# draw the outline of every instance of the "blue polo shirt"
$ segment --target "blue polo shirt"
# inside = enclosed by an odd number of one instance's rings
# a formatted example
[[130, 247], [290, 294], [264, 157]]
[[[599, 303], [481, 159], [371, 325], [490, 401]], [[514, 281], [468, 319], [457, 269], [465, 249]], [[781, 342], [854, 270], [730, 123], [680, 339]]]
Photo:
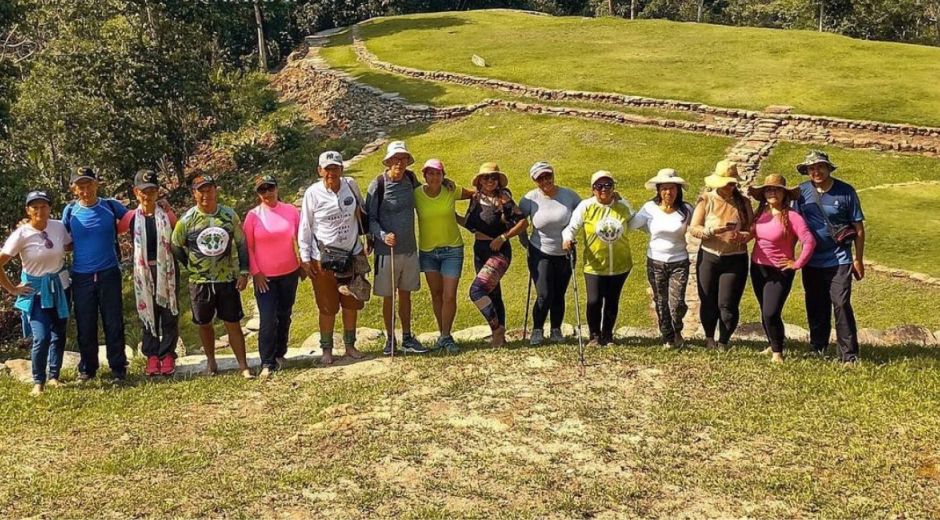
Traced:
[[82, 274], [90, 274], [119, 266], [119, 261], [115, 245], [116, 241], [116, 224], [128, 211], [121, 203], [113, 199], [99, 198], [93, 206], [86, 207], [77, 202], [71, 203], [64, 214], [63, 222], [72, 236], [74, 247], [72, 272]]
[[852, 243], [842, 246], [837, 245], [830, 234], [823, 211], [833, 226], [847, 225], [865, 221], [857, 193], [851, 185], [837, 179], [833, 179], [833, 184], [827, 192], [819, 194], [820, 207], [814, 194], [815, 188], [811, 181], [800, 183], [800, 196], [797, 202], [797, 209], [816, 239], [816, 247], [812, 256], [807, 265], [813, 267], [830, 267], [853, 264]]

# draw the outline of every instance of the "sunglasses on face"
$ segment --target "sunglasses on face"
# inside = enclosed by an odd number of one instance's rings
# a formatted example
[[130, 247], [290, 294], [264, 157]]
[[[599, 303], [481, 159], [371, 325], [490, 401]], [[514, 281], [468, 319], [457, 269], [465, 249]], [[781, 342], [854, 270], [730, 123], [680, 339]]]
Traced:
[[41, 231], [40, 236], [44, 242], [44, 245], [46, 249], [52, 249], [54, 245], [50, 238], [49, 237], [46, 231]]
[[541, 175], [537, 177], [536, 182], [539, 183], [554, 179], [554, 175], [552, 173], [548, 172]]
[[608, 182], [600, 182], [596, 183], [593, 185], [593, 189], [597, 191], [608, 190], [612, 189], [614, 185], [614, 183], [610, 181], [606, 181]]
[[272, 185], [263, 185], [259, 187], [258, 187], [256, 191], [256, 192], [260, 194], [265, 193], [272, 191], [276, 189], [276, 186]]
[[488, 181], [499, 181], [500, 177], [501, 176], [497, 173], [493, 173], [483, 176], [483, 180]]

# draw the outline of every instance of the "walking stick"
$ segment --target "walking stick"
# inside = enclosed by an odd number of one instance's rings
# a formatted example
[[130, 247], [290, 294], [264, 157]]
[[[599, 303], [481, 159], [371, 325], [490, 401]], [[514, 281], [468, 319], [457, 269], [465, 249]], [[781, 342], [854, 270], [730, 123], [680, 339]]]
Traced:
[[568, 254], [572, 272], [572, 276], [574, 283], [577, 331], [577, 335], [579, 348], [579, 359], [582, 370], [586, 365], [585, 361], [580, 309], [578, 284], [577, 279], [575, 255], [573, 248]]
[[395, 275], [394, 246], [390, 246], [390, 259], [392, 304], [391, 331], [391, 357], [393, 360], [396, 348], [396, 305], [395, 305], [397, 289], [395, 281]]
[[530, 309], [530, 304], [533, 281], [532, 274], [529, 265], [529, 255], [528, 248], [526, 248], [527, 265], [526, 267], [529, 272], [528, 279], [524, 324], [522, 337], [524, 342], [530, 336], [527, 334]]

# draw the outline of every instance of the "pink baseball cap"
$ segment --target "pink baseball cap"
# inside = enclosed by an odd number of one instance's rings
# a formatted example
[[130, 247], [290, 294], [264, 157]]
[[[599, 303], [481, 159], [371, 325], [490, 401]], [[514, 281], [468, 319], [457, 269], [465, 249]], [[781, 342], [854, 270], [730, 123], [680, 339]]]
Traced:
[[444, 166], [442, 162], [438, 159], [428, 159], [425, 163], [421, 170], [423, 174], [429, 168], [444, 172]]

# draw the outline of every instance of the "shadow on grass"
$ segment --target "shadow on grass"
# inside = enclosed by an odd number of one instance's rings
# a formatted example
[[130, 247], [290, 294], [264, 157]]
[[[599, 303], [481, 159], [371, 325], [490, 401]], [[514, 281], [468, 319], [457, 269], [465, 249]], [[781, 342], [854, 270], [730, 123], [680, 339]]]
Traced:
[[362, 25], [363, 35], [367, 37], [380, 37], [407, 31], [436, 31], [444, 28], [465, 25], [470, 22], [457, 16], [446, 14], [440, 14], [435, 16], [418, 18], [401, 18], [381, 19], [371, 22]]

